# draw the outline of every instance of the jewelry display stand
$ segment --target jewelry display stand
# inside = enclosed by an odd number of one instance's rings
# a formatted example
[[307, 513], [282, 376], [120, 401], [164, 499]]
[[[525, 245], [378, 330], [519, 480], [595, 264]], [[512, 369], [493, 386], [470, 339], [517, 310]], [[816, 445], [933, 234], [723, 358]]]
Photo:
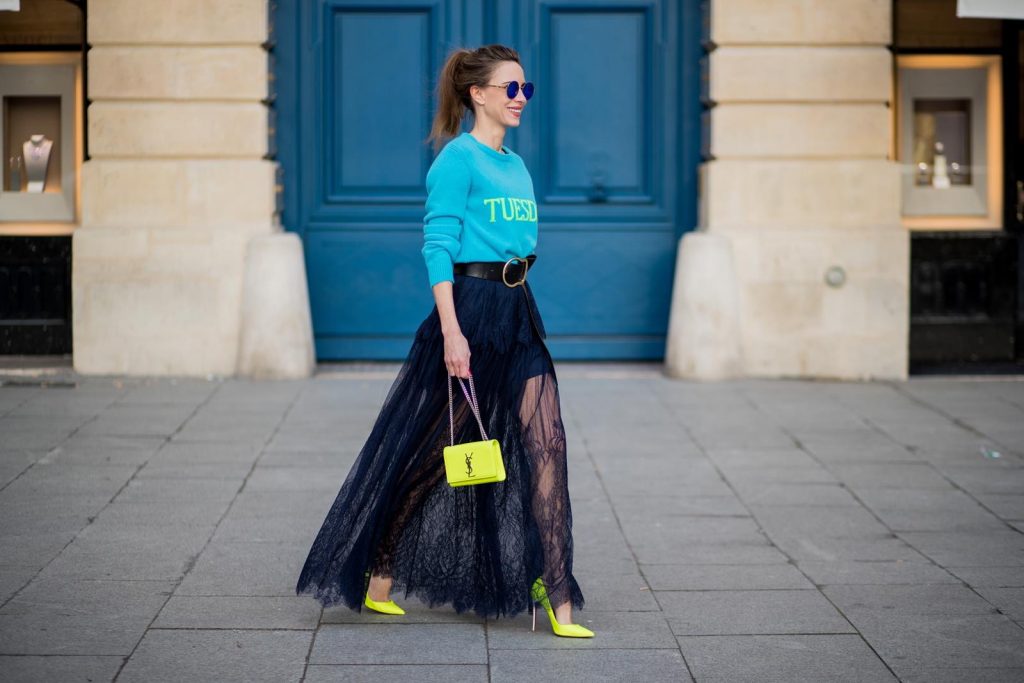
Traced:
[[26, 192], [43, 192], [46, 182], [46, 177], [53, 141], [45, 137], [45, 133], [31, 134], [30, 139], [23, 144], [23, 157], [27, 180]]

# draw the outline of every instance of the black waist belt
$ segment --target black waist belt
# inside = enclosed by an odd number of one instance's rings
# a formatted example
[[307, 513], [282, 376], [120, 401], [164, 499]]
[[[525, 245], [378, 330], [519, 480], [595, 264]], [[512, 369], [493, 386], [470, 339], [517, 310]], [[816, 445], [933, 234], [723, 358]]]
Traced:
[[514, 257], [506, 261], [488, 261], [458, 262], [453, 264], [455, 274], [500, 281], [510, 287], [514, 287], [523, 284], [526, 280], [528, 270], [533, 264], [536, 259], [536, 254], [532, 254], [523, 258]]

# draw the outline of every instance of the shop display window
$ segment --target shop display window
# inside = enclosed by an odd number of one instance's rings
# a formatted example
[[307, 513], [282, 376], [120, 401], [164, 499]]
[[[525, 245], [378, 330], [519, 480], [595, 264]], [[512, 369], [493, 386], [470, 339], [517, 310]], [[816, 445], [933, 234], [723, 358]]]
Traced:
[[896, 124], [896, 155], [902, 166], [902, 220], [907, 227], [932, 230], [945, 229], [988, 229], [1001, 226], [1003, 173], [1000, 74], [999, 56], [951, 55], [906, 55], [898, 57]]

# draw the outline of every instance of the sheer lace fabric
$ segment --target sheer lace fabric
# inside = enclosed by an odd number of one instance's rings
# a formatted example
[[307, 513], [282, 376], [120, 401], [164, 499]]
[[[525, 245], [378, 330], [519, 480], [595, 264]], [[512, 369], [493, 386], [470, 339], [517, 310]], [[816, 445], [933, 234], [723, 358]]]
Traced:
[[[310, 593], [326, 606], [341, 604], [361, 610], [369, 570], [393, 578], [392, 595], [415, 595], [431, 606], [450, 604], [457, 612], [472, 611], [483, 616], [512, 616], [530, 607], [529, 589], [536, 577], [543, 577], [553, 606], [569, 600], [578, 609], [585, 601], [572, 572], [572, 522], [566, 467], [566, 441], [554, 366], [543, 342], [545, 331], [529, 286], [510, 288], [499, 282], [457, 275], [453, 290], [460, 327], [470, 344], [470, 365], [487, 434], [500, 442], [507, 475], [505, 482], [453, 488], [445, 481], [442, 451], [451, 441], [448, 414], [447, 374], [443, 359], [443, 342], [436, 306], [420, 325], [408, 355], [385, 400], [376, 421], [314, 540], [296, 586], [296, 593]], [[455, 443], [482, 439], [478, 427], [460, 390], [455, 390]]]

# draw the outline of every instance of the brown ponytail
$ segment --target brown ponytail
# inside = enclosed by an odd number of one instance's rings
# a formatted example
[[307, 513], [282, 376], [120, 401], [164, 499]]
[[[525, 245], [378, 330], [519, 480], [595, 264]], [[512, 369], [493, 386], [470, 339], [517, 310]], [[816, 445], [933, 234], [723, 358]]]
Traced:
[[434, 119], [431, 133], [427, 141], [433, 141], [435, 152], [440, 148], [446, 138], [451, 138], [458, 134], [462, 120], [467, 111], [474, 111], [469, 89], [472, 85], [485, 86], [500, 62], [505, 61], [519, 62], [519, 55], [514, 49], [501, 45], [494, 44], [480, 47], [475, 50], [460, 48], [451, 52], [441, 70], [437, 84], [438, 109]]

